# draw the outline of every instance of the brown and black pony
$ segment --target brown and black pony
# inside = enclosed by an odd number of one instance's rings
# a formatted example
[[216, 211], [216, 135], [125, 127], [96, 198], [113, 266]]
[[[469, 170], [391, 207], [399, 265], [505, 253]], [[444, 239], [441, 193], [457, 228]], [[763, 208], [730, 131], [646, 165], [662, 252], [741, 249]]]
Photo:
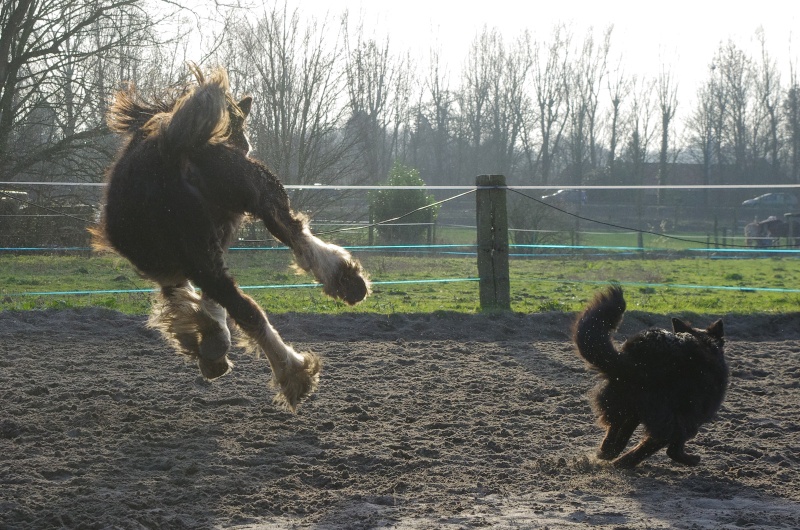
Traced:
[[273, 371], [273, 383], [279, 391], [274, 400], [293, 411], [301, 400], [314, 391], [319, 379], [320, 360], [314, 353], [299, 353], [283, 342], [261, 308], [238, 288], [226, 267], [224, 255], [244, 214], [259, 218], [276, 238], [291, 248], [299, 267], [312, 273], [323, 285], [324, 292], [349, 304], [357, 304], [369, 294], [370, 284], [359, 262], [345, 250], [312, 236], [305, 216], [292, 211], [284, 187], [266, 166], [248, 156], [249, 144], [245, 135], [245, 121], [253, 102], [249, 96], [237, 101], [231, 95], [226, 71], [218, 68], [205, 77], [196, 66], [190, 67], [198, 82], [153, 103], [140, 98], [133, 89], [117, 92], [106, 116], [111, 129], [129, 139], [108, 173], [108, 185], [100, 228], [93, 229], [95, 248], [112, 248], [128, 259], [146, 277], [160, 284], [161, 290], [149, 323], [162, 332], [181, 352], [197, 358], [202, 375], [211, 380], [228, 372], [233, 366], [226, 357], [232, 341], [226, 318], [232, 319], [255, 350], [265, 352]]

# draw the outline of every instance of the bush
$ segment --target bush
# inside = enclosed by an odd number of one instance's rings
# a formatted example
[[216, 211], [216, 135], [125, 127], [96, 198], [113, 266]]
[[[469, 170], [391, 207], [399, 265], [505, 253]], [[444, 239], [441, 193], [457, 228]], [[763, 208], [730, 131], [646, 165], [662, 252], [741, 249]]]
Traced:
[[[378, 225], [377, 230], [381, 242], [388, 244], [417, 244], [425, 242], [426, 235], [430, 224], [434, 222], [438, 211], [438, 206], [418, 210], [434, 203], [436, 199], [421, 189], [407, 190], [386, 189], [374, 191], [369, 194], [370, 205], [374, 221], [379, 222], [400, 217], [396, 222]], [[389, 174], [386, 186], [424, 186], [425, 182], [421, 179], [417, 170], [395, 162]]]

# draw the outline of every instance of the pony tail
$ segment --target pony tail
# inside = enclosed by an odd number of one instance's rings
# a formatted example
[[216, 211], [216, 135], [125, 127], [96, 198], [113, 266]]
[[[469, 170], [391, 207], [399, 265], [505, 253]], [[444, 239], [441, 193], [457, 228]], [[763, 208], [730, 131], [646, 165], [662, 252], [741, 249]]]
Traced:
[[129, 133], [135, 129], [135, 114], [136, 114], [133, 95], [133, 90], [130, 86], [125, 90], [121, 90], [115, 93], [113, 99], [110, 103], [105, 116], [108, 128], [113, 132], [120, 134], [125, 134]]
[[154, 103], [147, 103], [139, 98], [133, 85], [129, 83], [128, 87], [115, 93], [110, 103], [105, 116], [107, 126], [112, 132], [124, 135], [133, 133], [144, 126], [154, 115], [167, 110], [167, 106], [164, 102]]
[[91, 237], [91, 247], [96, 252], [109, 252], [113, 251], [113, 245], [108, 240], [108, 239], [104, 224], [93, 226], [86, 228]]
[[123, 135], [133, 135], [140, 131], [158, 115], [169, 113], [173, 107], [178, 96], [174, 93], [168, 93], [165, 97], [148, 100], [141, 97], [133, 84], [129, 83], [125, 88], [116, 92], [110, 102], [105, 115], [106, 123], [110, 131]]
[[189, 66], [200, 83], [177, 101], [171, 112], [155, 115], [145, 126], [150, 135], [158, 135], [161, 152], [168, 156], [184, 153], [207, 144], [215, 144], [224, 142], [228, 135], [230, 120], [228, 109], [228, 101], [229, 85], [227, 75], [222, 69], [213, 71], [207, 81], [195, 65]]

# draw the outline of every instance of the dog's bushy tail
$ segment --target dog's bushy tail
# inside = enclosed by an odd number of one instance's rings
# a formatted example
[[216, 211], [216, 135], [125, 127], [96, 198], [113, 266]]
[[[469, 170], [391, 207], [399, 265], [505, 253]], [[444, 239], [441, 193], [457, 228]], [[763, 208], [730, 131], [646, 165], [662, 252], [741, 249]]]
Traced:
[[581, 356], [591, 365], [604, 374], [612, 375], [619, 370], [619, 354], [611, 340], [611, 334], [619, 325], [622, 321], [626, 306], [622, 290], [619, 286], [615, 285], [604, 291], [598, 293], [578, 318], [574, 327], [573, 339]]

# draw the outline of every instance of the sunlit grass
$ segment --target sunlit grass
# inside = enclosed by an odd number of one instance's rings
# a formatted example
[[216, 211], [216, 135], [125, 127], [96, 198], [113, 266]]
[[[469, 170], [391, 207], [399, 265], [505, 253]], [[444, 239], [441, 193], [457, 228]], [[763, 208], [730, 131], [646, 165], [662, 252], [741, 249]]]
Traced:
[[[518, 312], [579, 311], [595, 291], [611, 281], [621, 282], [625, 288], [629, 308], [661, 314], [688, 313], [774, 313], [800, 311], [800, 276], [800, 261], [796, 258], [712, 259], [701, 257], [667, 259], [615, 258], [587, 258], [566, 255], [546, 258], [528, 257], [511, 260], [511, 309]], [[471, 313], [480, 311], [475, 256], [425, 252], [397, 253], [355, 251], [375, 284], [370, 298], [354, 308], [327, 298], [309, 276], [295, 272], [290, 253], [285, 249], [230, 252], [230, 270], [240, 285], [271, 313], [296, 312], [337, 313], [343, 312], [396, 313], [427, 313], [441, 310]], [[153, 284], [139, 276], [124, 259], [111, 255], [88, 256], [40, 255], [1, 255], [0, 260], [0, 310], [23, 310], [99, 306], [136, 314], [146, 313], [150, 308]]]

